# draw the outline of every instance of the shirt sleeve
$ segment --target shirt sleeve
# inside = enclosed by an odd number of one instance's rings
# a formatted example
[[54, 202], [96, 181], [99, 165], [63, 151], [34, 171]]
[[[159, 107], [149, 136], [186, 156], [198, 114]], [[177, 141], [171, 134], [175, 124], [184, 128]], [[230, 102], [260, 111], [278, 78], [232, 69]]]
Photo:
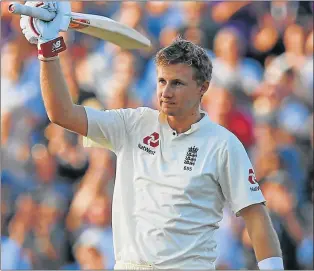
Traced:
[[224, 146], [221, 150], [221, 154], [219, 170], [219, 182], [223, 193], [233, 212], [238, 216], [239, 211], [248, 206], [259, 203], [264, 203], [265, 200], [255, 177], [253, 167], [242, 143], [232, 134], [227, 140]]
[[83, 143], [84, 147], [100, 147], [109, 149], [116, 153], [120, 150], [124, 143], [126, 139], [127, 135], [135, 124], [140, 118], [144, 112], [144, 108], [132, 109], [104, 110], [98, 110], [88, 107], [84, 107], [87, 115], [88, 127], [87, 136], [83, 138]]

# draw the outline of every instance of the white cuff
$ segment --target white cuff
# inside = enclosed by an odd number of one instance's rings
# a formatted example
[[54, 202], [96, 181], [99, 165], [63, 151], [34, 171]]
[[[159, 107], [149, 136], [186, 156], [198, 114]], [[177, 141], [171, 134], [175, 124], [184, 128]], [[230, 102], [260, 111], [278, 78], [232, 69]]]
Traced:
[[260, 270], [284, 270], [283, 261], [281, 257], [272, 257], [263, 260], [258, 263], [258, 266]]

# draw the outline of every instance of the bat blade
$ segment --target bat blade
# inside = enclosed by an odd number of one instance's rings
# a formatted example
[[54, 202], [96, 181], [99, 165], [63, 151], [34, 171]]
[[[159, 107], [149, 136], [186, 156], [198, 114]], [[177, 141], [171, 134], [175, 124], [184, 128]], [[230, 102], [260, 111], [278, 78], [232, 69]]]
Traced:
[[105, 40], [113, 43], [125, 49], [135, 49], [146, 48], [151, 46], [151, 42], [143, 35], [137, 31], [127, 26], [106, 17], [96, 15], [77, 13], [72, 12], [70, 15], [71, 19], [70, 28], [82, 33], [83, 33]]
[[[151, 46], [150, 40], [143, 35], [137, 31], [132, 28], [106, 17], [97, 15], [78, 13], [72, 12], [69, 14], [65, 14], [65, 16], [69, 16], [71, 20], [69, 27], [74, 30], [111, 42], [125, 49], [133, 49], [146, 48]], [[47, 21], [53, 20], [55, 13], [41, 8], [23, 5], [18, 3], [12, 3], [9, 7], [9, 12], [16, 14], [25, 15]]]

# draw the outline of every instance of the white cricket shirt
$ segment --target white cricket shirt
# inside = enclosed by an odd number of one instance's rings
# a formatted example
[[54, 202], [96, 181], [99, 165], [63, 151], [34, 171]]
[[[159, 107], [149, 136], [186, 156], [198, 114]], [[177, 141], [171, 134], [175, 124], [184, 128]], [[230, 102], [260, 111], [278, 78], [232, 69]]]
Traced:
[[88, 122], [88, 134], [84, 141], [85, 147], [99, 146], [111, 149], [117, 156], [116, 178], [113, 199], [113, 230], [115, 257], [118, 262], [141, 264], [149, 264], [158, 269], [214, 269], [214, 262], [217, 256], [214, 234], [222, 217], [224, 202], [228, 201], [234, 213], [247, 206], [265, 201], [254, 176], [252, 165], [242, 144], [231, 132], [212, 122], [206, 114], [198, 123], [193, 124], [189, 131], [178, 135], [171, 129], [164, 115], [150, 108], [126, 109], [100, 111], [86, 107]]

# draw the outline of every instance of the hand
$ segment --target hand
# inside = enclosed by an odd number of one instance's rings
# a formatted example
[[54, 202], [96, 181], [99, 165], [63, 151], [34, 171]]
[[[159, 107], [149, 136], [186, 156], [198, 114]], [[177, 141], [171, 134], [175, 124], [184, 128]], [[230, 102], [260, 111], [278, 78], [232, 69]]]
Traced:
[[66, 31], [69, 25], [70, 21], [70, 17], [63, 15], [71, 12], [70, 2], [51, 2], [53, 1], [45, 2], [38, 1], [36, 2], [26, 2], [25, 5], [39, 7], [48, 10], [52, 12], [56, 12], [56, 16], [53, 20], [49, 22], [43, 21], [39, 19], [30, 17], [25, 15], [21, 15], [20, 26], [24, 35], [29, 42], [33, 44], [39, 44], [47, 42], [56, 39], [59, 35], [59, 31]]
[[46, 9], [52, 12], [56, 12], [56, 16], [52, 21], [48, 22], [27, 16], [21, 14], [20, 26], [24, 35], [29, 42], [33, 44], [38, 44], [38, 56], [40, 60], [48, 61], [53, 60], [57, 58], [58, 54], [66, 49], [66, 46], [64, 42], [62, 37], [59, 37], [59, 31], [66, 31], [69, 25], [71, 17], [64, 15], [71, 12], [70, 2], [60, 2], [53, 1], [48, 2], [26, 2], [25, 6], [26, 5], [30, 6], [34, 6]]

